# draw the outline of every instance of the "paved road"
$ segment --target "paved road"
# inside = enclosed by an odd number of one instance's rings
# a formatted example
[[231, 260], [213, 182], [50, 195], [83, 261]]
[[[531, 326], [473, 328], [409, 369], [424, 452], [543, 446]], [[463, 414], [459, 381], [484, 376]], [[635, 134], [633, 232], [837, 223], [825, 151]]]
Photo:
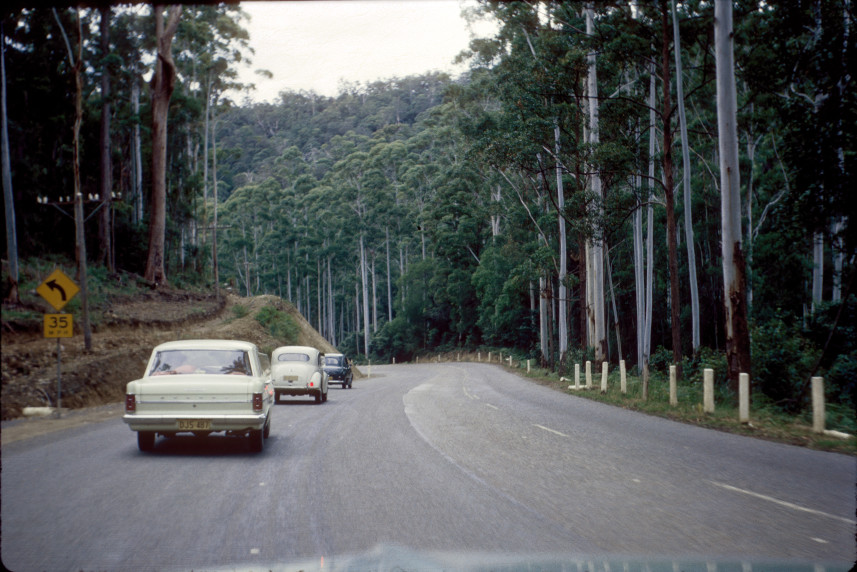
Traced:
[[243, 440], [225, 437], [160, 439], [153, 454], [138, 453], [135, 436], [117, 419], [10, 444], [2, 450], [2, 561], [11, 570], [175, 570], [226, 565], [307, 562], [333, 569], [350, 554], [390, 556], [390, 547], [406, 547], [425, 559], [437, 554], [469, 554], [473, 563], [504, 555], [631, 555], [641, 558], [822, 561], [847, 569], [855, 559], [855, 459], [705, 430], [613, 408], [550, 390], [483, 363], [372, 367], [373, 379], [356, 380], [353, 390], [331, 389], [329, 402], [319, 405], [298, 399], [276, 406], [271, 436], [262, 455], [250, 454]]

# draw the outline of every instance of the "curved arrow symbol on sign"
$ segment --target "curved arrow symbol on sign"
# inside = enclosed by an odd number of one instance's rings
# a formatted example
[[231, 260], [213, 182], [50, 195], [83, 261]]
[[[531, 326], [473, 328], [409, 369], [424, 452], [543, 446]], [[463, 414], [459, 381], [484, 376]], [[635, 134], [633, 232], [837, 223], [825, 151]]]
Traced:
[[58, 284], [57, 284], [55, 280], [51, 280], [45, 283], [45, 284], [49, 289], [54, 290], [59, 290], [62, 301], [66, 301], [67, 299], [66, 293], [64, 289]]

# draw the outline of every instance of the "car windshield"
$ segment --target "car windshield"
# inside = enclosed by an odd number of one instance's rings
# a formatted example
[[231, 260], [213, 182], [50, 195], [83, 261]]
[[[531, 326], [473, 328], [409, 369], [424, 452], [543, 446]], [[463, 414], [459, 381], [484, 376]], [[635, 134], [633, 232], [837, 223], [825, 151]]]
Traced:
[[277, 361], [294, 362], [306, 362], [310, 361], [309, 355], [302, 353], [283, 353], [278, 356]]
[[149, 376], [197, 373], [215, 374], [251, 375], [252, 370], [250, 364], [248, 352], [239, 350], [165, 350], [157, 352], [152, 366], [149, 372]]
[[332, 366], [342, 366], [344, 357], [340, 356], [325, 357], [325, 365]]

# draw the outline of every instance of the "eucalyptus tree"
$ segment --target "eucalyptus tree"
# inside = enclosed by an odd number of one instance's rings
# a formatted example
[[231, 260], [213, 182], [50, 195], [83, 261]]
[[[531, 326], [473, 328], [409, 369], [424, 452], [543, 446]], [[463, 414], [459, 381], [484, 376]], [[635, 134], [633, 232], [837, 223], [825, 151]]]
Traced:
[[370, 335], [369, 274], [369, 264], [366, 241], [371, 222], [368, 217], [371, 207], [370, 189], [367, 184], [367, 174], [371, 168], [368, 164], [368, 153], [361, 151], [354, 151], [336, 163], [331, 173], [331, 181], [342, 194], [342, 199], [349, 207], [353, 213], [353, 219], [352, 227], [358, 238], [358, 258], [362, 297], [363, 321], [363, 348], [365, 356], [369, 354]]
[[751, 374], [749, 326], [747, 321], [745, 264], [742, 246], [740, 184], [738, 157], [737, 122], [737, 100], [735, 79], [731, 0], [716, 0], [714, 26], [717, 69], [717, 98], [722, 208], [722, 243], [724, 295], [728, 371], [730, 380], [736, 390], [739, 373]]
[[6, 36], [0, 23], [0, 142], [2, 146], [0, 161], [2, 168], [2, 182], [4, 198], [4, 208], [6, 228], [7, 254], [9, 262], [9, 293], [3, 300], [15, 304], [19, 303], [18, 284], [19, 279], [17, 235], [14, 199], [12, 184], [7, 115], [7, 104], [5, 52]]
[[100, 84], [102, 101], [101, 106], [100, 153], [100, 184], [101, 210], [99, 216], [99, 262], [106, 265], [109, 272], [115, 272], [115, 260], [112, 241], [112, 198], [115, 194], [113, 186], [111, 143], [111, 115], [112, 111], [111, 92], [110, 39], [111, 6], [103, 6], [99, 8], [100, 22], [101, 80]]
[[81, 173], [80, 132], [83, 115], [83, 90], [82, 69], [84, 64], [83, 57], [83, 47], [84, 41], [82, 19], [79, 11], [75, 9], [73, 21], [77, 28], [77, 37], [76, 52], [72, 46], [71, 40], [58, 13], [54, 10], [54, 15], [57, 25], [64, 40], [67, 52], [69, 66], [72, 70], [75, 84], [75, 111], [73, 127], [73, 179], [74, 183], [72, 199], [74, 212], [76, 257], [78, 266], [78, 280], [80, 284], [83, 319], [84, 343], [86, 350], [90, 350], [92, 342], [89, 310], [88, 287], [88, 270], [83, 209], [83, 190], [81, 186]]
[[684, 206], [684, 219], [689, 280], [691, 299], [692, 329], [692, 345], [695, 354], [700, 347], [700, 324], [699, 293], [696, 268], [695, 244], [691, 203], [691, 168], [688, 132], [685, 108], [685, 99], [683, 85], [683, 70], [681, 52], [680, 29], [675, 0], [671, 0], [671, 10], [674, 44], [677, 105], [680, 125], [682, 156], [682, 186]]
[[170, 8], [166, 23], [164, 21], [163, 6], [154, 4], [155, 32], [157, 51], [154, 75], [151, 82], [152, 96], [152, 182], [148, 255], [145, 274], [145, 278], [150, 282], [157, 285], [165, 284], [167, 280], [164, 264], [164, 251], [166, 226], [167, 124], [169, 102], [175, 87], [176, 70], [171, 51], [173, 38], [179, 23], [182, 7], [174, 6]]
[[384, 222], [384, 247], [386, 267], [387, 312], [387, 321], [393, 321], [393, 282], [390, 247], [390, 223], [399, 213], [399, 199], [402, 193], [402, 175], [409, 164], [408, 149], [403, 141], [392, 141], [394, 142], [377, 144], [369, 151], [369, 160], [383, 176], [386, 183], [382, 197], [386, 199], [382, 205], [381, 217]]

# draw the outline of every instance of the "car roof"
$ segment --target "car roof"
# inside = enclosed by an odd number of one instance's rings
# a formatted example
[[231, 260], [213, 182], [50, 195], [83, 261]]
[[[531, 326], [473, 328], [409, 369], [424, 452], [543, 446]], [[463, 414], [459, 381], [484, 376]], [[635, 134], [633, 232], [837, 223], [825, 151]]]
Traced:
[[275, 349], [272, 353], [272, 357], [277, 356], [284, 353], [305, 353], [309, 355], [314, 356], [322, 352], [317, 349], [313, 347], [307, 346], [282, 346]]
[[256, 348], [255, 343], [238, 340], [205, 339], [200, 339], [196, 340], [179, 340], [162, 343], [154, 348], [158, 351], [169, 350], [192, 349], [205, 349], [240, 350], [249, 351]]
[[325, 356], [328, 357], [345, 357], [344, 354], [340, 353], [325, 353]]

